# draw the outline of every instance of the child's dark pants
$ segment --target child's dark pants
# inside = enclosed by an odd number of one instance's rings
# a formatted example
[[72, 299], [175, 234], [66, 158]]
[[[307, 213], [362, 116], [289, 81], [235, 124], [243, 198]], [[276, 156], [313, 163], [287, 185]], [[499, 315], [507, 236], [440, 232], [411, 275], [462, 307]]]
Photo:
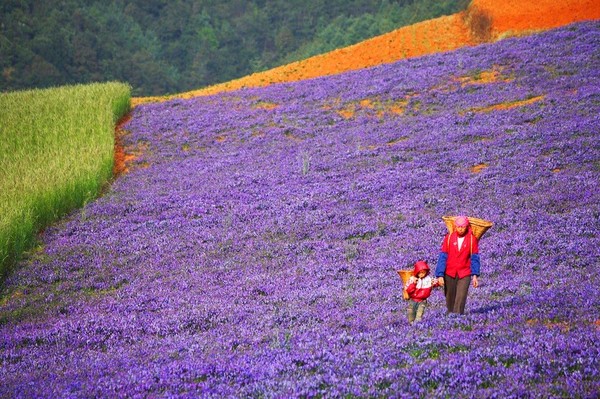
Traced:
[[408, 311], [408, 319], [409, 323], [417, 322], [421, 321], [426, 305], [426, 300], [419, 302], [410, 299], [407, 311]]
[[464, 311], [466, 303], [469, 286], [471, 282], [471, 276], [469, 276], [459, 279], [458, 276], [454, 278], [444, 274], [444, 289], [448, 313], [457, 313], [464, 314]]

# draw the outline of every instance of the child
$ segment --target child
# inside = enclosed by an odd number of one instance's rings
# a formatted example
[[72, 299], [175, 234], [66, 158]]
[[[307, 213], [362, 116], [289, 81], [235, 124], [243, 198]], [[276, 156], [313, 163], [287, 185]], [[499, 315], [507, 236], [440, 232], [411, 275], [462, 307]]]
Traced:
[[439, 285], [438, 280], [429, 276], [430, 269], [428, 265], [425, 261], [417, 261], [414, 266], [413, 274], [407, 283], [406, 290], [409, 296], [408, 317], [409, 323], [413, 323], [415, 321], [420, 321], [424, 312], [427, 300], [430, 295], [433, 288]]

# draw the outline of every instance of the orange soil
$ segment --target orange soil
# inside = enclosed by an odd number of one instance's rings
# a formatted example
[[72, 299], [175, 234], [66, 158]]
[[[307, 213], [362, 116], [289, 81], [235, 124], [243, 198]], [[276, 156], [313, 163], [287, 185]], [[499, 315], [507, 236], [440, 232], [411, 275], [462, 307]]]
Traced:
[[[574, 325], [566, 321], [555, 322], [548, 320], [529, 319], [525, 322], [529, 326], [545, 325], [544, 326], [549, 329], [553, 329], [556, 328], [561, 330], [566, 333], [567, 332], [574, 328]], [[593, 323], [597, 325], [597, 322]]]
[[596, 0], [541, 0], [531, 1], [513, 0], [509, 1], [485, 0], [474, 0], [471, 6], [475, 6], [487, 12], [492, 17], [493, 23], [492, 32], [494, 37], [498, 37], [508, 33], [518, 34], [522, 32], [545, 30], [562, 26], [579, 21], [600, 19], [600, 2]]
[[[361, 99], [363, 100], [345, 103], [343, 107], [336, 111], [339, 115], [346, 119], [353, 118], [358, 111], [365, 110], [371, 110], [370, 114], [376, 116], [381, 119], [390, 114], [401, 115], [405, 112], [406, 106], [408, 105], [410, 98], [418, 96], [418, 94], [407, 95], [404, 99], [399, 99], [395, 101], [388, 101], [382, 102], [377, 99], [374, 100], [369, 98]], [[341, 100], [335, 101], [335, 105], [339, 108]], [[331, 105], [326, 105], [324, 109], [331, 109]]]
[[523, 106], [534, 103], [543, 99], [545, 96], [538, 96], [528, 99], [508, 102], [496, 104], [490, 106], [484, 107], [478, 107], [470, 109], [469, 108], [469, 112], [488, 112], [496, 110], [505, 110], [518, 107]]
[[494, 69], [490, 71], [482, 71], [477, 75], [473, 76], [473, 75], [455, 78], [456, 81], [460, 82], [463, 87], [468, 85], [479, 84], [486, 84], [498, 82], [509, 82], [513, 78], [504, 76], [503, 77], [501, 68], [497, 69], [499, 67], [494, 67]]
[[489, 166], [489, 165], [485, 163], [483, 163], [473, 166], [470, 168], [471, 172], [476, 174], [481, 172], [481, 171]]
[[115, 160], [113, 166], [113, 175], [117, 176], [128, 171], [128, 164], [134, 159], [134, 155], [126, 153], [122, 144], [121, 139], [125, 132], [121, 127], [132, 117], [128, 115], [119, 120], [115, 129], [115, 135], [114, 156]]

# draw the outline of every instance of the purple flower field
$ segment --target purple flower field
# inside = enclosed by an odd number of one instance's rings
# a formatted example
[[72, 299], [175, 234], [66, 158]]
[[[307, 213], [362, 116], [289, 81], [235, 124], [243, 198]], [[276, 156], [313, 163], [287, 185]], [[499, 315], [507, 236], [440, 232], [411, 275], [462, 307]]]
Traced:
[[[589, 21], [540, 34], [308, 81], [138, 106], [127, 126], [126, 144], [131, 151], [144, 150], [129, 174], [119, 177], [104, 196], [43, 233], [40, 246], [30, 253], [5, 282], [0, 307], [0, 397], [22, 398], [159, 397], [329, 397], [594, 398], [600, 396], [600, 189], [600, 23]], [[466, 214], [495, 222], [480, 242], [482, 269], [479, 289], [471, 288], [465, 316], [447, 316], [442, 289], [434, 290], [421, 323], [409, 326], [397, 269], [409, 268], [421, 258], [434, 267], [445, 230], [441, 215]]]

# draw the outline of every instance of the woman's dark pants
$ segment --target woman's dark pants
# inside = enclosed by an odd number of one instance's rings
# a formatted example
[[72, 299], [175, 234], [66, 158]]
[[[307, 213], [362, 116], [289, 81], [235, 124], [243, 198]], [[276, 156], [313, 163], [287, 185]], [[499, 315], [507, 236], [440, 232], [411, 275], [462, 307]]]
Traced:
[[464, 314], [464, 311], [466, 303], [469, 286], [471, 282], [471, 277], [470, 275], [461, 279], [458, 278], [458, 276], [454, 278], [444, 274], [444, 289], [448, 313], [457, 313]]

